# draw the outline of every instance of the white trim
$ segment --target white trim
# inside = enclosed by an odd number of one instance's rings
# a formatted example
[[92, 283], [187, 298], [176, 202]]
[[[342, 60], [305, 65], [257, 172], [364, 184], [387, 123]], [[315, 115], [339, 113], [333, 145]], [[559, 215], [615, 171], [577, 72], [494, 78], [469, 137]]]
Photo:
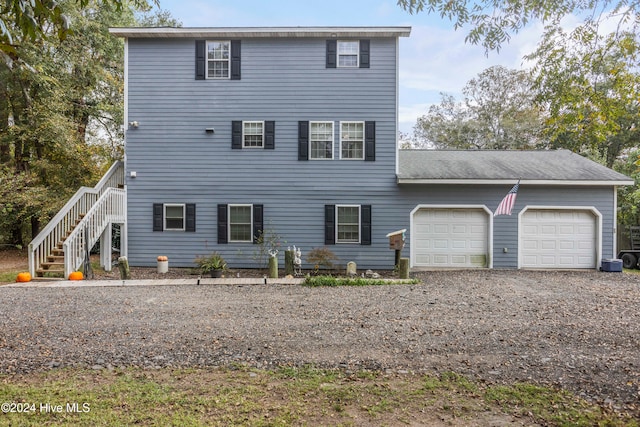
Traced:
[[[264, 149], [265, 141], [265, 122], [263, 121], [242, 121], [242, 149]], [[245, 124], [259, 124], [257, 123], [261, 124], [262, 130], [261, 136], [262, 138], [262, 144], [259, 146], [246, 146], [245, 143]]]
[[[519, 180], [511, 179], [431, 179], [409, 178], [397, 178], [397, 184], [424, 184], [463, 185], [499, 185], [514, 184]], [[620, 186], [633, 185], [634, 181], [611, 181], [597, 180], [593, 181], [571, 180], [528, 180], [524, 179], [520, 181], [521, 185], [538, 185], [561, 186]]]
[[399, 152], [400, 148], [399, 143], [399, 47], [399, 39], [396, 39], [395, 50], [395, 114], [395, 127], [394, 131], [395, 145], [395, 171], [397, 177], [399, 174]]
[[[340, 205], [335, 205], [335, 240], [336, 244], [361, 244], [362, 219], [361, 214], [361, 205], [348, 205], [342, 204]], [[340, 241], [338, 238], [338, 231], [339, 223], [338, 208], [354, 208], [356, 207], [358, 208], [358, 241]]]
[[[227, 232], [228, 240], [227, 238], [228, 243], [253, 243], [253, 229], [254, 225], [253, 210], [253, 204], [228, 204], [227, 209]], [[250, 223], [250, 231], [251, 236], [249, 240], [231, 240], [231, 226], [232, 225], [231, 218], [231, 207], [250, 207], [250, 214], [251, 218]]]
[[[335, 156], [335, 123], [332, 121], [309, 121], [308, 149], [309, 156], [309, 160], [321, 161], [333, 160]], [[312, 132], [312, 125], [315, 124], [331, 124], [331, 158], [312, 158], [312, 140], [311, 136]]]
[[[229, 80], [231, 77], [231, 40], [206, 40], [205, 45], [205, 79], [210, 80]], [[208, 53], [209, 55], [209, 48], [208, 50], [209, 43], [228, 43], [228, 52], [229, 58], [226, 60], [227, 64], [227, 77], [209, 77], [209, 61], [220, 62], [224, 62], [224, 59], [210, 59]]]
[[[337, 40], [336, 47], [336, 68], [359, 68], [360, 64], [360, 44], [359, 40]], [[355, 55], [356, 57], [356, 65], [340, 65], [340, 43], [357, 43], [357, 51]], [[343, 53], [342, 56], [353, 56], [353, 54], [347, 54]]]
[[410, 251], [410, 267], [414, 268], [415, 262], [415, 245], [413, 241], [414, 217], [417, 212], [422, 209], [468, 209], [483, 210], [487, 215], [488, 222], [487, 235], [487, 258], [488, 256], [487, 268], [493, 268], [493, 225], [494, 221], [493, 212], [485, 205], [471, 205], [449, 204], [418, 204], [410, 213], [410, 231], [409, 235]]
[[381, 27], [220, 27], [214, 28], [210, 27], [192, 28], [187, 27], [175, 28], [146, 28], [140, 27], [110, 28], [109, 32], [115, 36], [137, 38], [205, 38], [325, 38], [345, 38], [408, 37], [411, 31], [411, 26], [383, 26]]
[[613, 238], [612, 243], [613, 253], [611, 254], [612, 258], [617, 258], [618, 253], [617, 246], [617, 240], [618, 218], [618, 200], [617, 187], [613, 188], [614, 197], [614, 201], [613, 206], [614, 206], [613, 213]]
[[[174, 203], [164, 203], [163, 206], [163, 231], [185, 231], [186, 223], [186, 204]], [[167, 228], [167, 207], [182, 207], [182, 228]]]
[[602, 214], [593, 206], [560, 206], [538, 205], [527, 205], [518, 213], [518, 255], [517, 268], [522, 269], [522, 233], [520, 232], [522, 228], [522, 219], [524, 214], [529, 210], [549, 210], [553, 211], [564, 210], [587, 211], [591, 212], [596, 218], [596, 234], [595, 239], [596, 255], [595, 266], [596, 270], [600, 266], [602, 258]]
[[[339, 150], [339, 156], [340, 160], [358, 160], [360, 161], [365, 159], [365, 121], [340, 121], [339, 124], [338, 129], [340, 141]], [[362, 157], [358, 158], [347, 158], [343, 157], [342, 145], [344, 140], [343, 141], [343, 136], [342, 125], [344, 124], [361, 124], [362, 128]]]

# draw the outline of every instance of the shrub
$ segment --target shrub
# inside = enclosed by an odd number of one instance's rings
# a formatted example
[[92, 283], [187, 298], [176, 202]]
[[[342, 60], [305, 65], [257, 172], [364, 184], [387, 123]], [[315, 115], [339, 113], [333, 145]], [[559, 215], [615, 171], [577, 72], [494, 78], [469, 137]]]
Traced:
[[330, 249], [326, 247], [320, 248], [315, 248], [309, 251], [306, 258], [309, 263], [315, 266], [323, 267], [327, 269], [333, 269], [335, 264], [339, 259]]

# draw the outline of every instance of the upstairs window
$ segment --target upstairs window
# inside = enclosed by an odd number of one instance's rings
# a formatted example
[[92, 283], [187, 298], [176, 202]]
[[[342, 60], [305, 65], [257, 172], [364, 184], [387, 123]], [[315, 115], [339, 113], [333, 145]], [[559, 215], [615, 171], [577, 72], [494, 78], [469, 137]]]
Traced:
[[258, 121], [244, 121], [243, 124], [243, 148], [263, 148], [264, 144], [264, 122]]
[[340, 122], [341, 152], [341, 159], [347, 159], [364, 160], [364, 122]]
[[333, 140], [334, 136], [333, 127], [333, 122], [310, 122], [309, 141], [310, 151], [310, 158], [316, 160], [333, 159]]
[[228, 79], [230, 74], [230, 62], [231, 58], [230, 51], [231, 41], [207, 41], [207, 78], [214, 79]]
[[359, 67], [359, 41], [337, 41], [337, 66], [340, 68], [355, 68]]

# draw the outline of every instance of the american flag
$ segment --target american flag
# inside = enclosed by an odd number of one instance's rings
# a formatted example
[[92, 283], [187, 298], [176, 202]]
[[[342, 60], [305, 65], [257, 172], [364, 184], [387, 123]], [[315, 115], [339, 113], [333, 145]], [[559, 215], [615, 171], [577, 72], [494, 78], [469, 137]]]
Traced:
[[502, 200], [494, 213], [494, 217], [500, 215], [511, 215], [512, 210], [515, 204], [518, 188], [519, 190], [520, 179], [518, 181]]

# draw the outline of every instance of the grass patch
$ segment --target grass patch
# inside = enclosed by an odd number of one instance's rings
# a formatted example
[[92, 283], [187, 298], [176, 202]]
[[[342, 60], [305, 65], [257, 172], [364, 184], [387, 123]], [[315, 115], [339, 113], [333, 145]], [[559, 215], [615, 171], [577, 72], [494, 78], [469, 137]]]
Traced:
[[274, 370], [259, 370], [238, 365], [220, 369], [165, 369], [153, 370], [131, 369], [110, 371], [60, 370], [21, 376], [0, 376], [0, 402], [13, 403], [15, 410], [19, 407], [25, 412], [10, 412], [0, 415], [0, 426], [18, 425], [87, 426], [151, 425], [212, 426], [358, 425], [437, 424], [507, 425], [518, 419], [543, 425], [578, 425], [637, 426], [637, 420], [630, 415], [614, 414], [565, 392], [529, 384], [490, 386], [474, 382], [456, 373], [447, 372], [437, 376], [410, 374], [389, 374], [377, 371], [366, 371], [351, 373], [330, 369], [321, 369], [311, 366], [278, 368]]
[[0, 284], [14, 283], [16, 281], [18, 273], [19, 273], [25, 270], [21, 270], [19, 271], [14, 271], [0, 272]]
[[305, 286], [316, 287], [325, 286], [329, 287], [342, 286], [376, 286], [387, 285], [410, 284], [417, 284], [421, 282], [417, 279], [381, 279], [359, 278], [351, 278], [337, 277], [325, 275], [321, 275], [319, 276], [307, 276], [302, 284]]

